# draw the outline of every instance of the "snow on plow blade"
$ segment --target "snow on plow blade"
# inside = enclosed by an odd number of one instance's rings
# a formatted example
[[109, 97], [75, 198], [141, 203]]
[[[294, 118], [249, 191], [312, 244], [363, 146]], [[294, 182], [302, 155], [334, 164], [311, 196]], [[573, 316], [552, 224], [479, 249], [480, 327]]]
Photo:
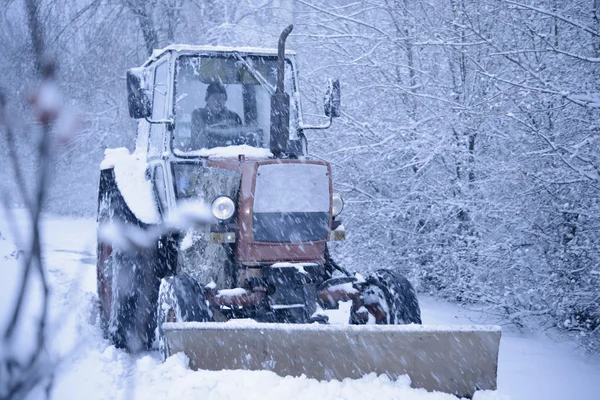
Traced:
[[404, 325], [288, 325], [264, 323], [167, 323], [163, 325], [168, 356], [182, 351], [190, 358], [190, 368], [210, 370], [237, 369], [248, 370], [270, 370], [282, 376], [298, 376], [303, 375], [320, 380], [359, 378], [369, 373], [386, 374], [394, 379], [401, 375], [409, 374], [413, 387], [445, 392], [471, 398], [475, 390], [496, 390], [498, 353], [501, 331], [498, 326], [442, 326]]

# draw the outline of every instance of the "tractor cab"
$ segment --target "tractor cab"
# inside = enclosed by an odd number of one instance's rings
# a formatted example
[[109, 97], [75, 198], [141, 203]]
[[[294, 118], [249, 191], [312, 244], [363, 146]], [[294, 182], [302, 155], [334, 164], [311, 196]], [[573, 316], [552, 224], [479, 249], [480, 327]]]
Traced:
[[[172, 151], [179, 155], [186, 155], [200, 150], [237, 145], [247, 145], [260, 148], [268, 148], [270, 143], [271, 111], [271, 96], [275, 93], [277, 73], [277, 57], [265, 55], [216, 52], [212, 54], [196, 55], [183, 55], [177, 58], [174, 81], [174, 110], [175, 126], [172, 137]], [[290, 102], [292, 110], [289, 126], [290, 138], [299, 139], [299, 121], [295, 102]], [[286, 65], [286, 92], [292, 99], [295, 91], [292, 65], [288, 58]], [[212, 111], [210, 107], [216, 102], [221, 109]], [[303, 155], [302, 149], [298, 148], [298, 155]]]
[[[139, 120], [135, 151], [136, 156], [146, 163], [146, 179], [151, 181], [160, 215], [164, 216], [183, 199], [201, 197], [210, 202], [223, 193], [236, 201], [241, 180], [255, 179], [251, 176], [239, 178], [243, 172], [239, 161], [243, 159], [264, 162], [274, 158], [288, 160], [307, 159], [307, 142], [303, 130], [328, 128], [333, 117], [338, 116], [340, 99], [339, 82], [329, 79], [324, 113], [329, 117], [329, 123], [321, 126], [310, 126], [303, 123], [295, 64], [295, 53], [283, 48], [273, 49], [173, 45], [157, 51], [140, 67], [130, 69], [127, 73], [128, 101], [130, 116]], [[253, 176], [255, 170], [245, 172]], [[223, 160], [216, 164], [214, 158]]]
[[[212, 154], [218, 149], [235, 146], [244, 146], [244, 154], [248, 156], [291, 158], [305, 157], [307, 150], [306, 139], [302, 130], [325, 128], [329, 126], [308, 126], [303, 123], [295, 67], [295, 52], [286, 51], [280, 61], [277, 49], [234, 48], [203, 46], [185, 46], [177, 45], [156, 51], [142, 67], [129, 70], [127, 76], [129, 112], [132, 117], [140, 120], [135, 151], [147, 152], [148, 157], [177, 158], [205, 157]], [[330, 117], [339, 116], [339, 82], [328, 80], [325, 114]]]

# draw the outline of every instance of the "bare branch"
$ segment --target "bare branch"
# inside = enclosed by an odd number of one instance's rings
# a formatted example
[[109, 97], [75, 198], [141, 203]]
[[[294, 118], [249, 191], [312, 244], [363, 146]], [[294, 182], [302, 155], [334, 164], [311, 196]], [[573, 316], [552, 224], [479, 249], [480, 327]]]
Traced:
[[596, 37], [600, 37], [600, 32], [593, 29], [580, 23], [555, 12], [521, 3], [508, 0], [504, 0], [504, 3], [519, 7], [523, 9], [527, 9], [545, 15], [558, 19], [580, 29]]

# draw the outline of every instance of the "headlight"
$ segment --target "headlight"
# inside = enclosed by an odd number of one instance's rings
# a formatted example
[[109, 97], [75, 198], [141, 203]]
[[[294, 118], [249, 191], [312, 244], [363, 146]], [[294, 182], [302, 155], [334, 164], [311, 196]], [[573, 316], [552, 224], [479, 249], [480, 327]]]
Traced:
[[332, 212], [334, 217], [340, 214], [343, 209], [343, 205], [344, 205], [343, 201], [340, 195], [337, 194], [333, 194], [332, 199]]
[[226, 220], [232, 217], [234, 213], [235, 209], [235, 205], [232, 199], [226, 196], [220, 196], [213, 201], [212, 206], [212, 212], [215, 217], [220, 220]]

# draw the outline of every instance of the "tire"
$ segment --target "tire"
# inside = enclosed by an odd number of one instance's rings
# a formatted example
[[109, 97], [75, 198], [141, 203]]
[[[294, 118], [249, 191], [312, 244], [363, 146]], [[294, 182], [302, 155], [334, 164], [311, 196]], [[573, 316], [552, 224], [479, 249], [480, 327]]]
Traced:
[[[100, 323], [106, 337], [118, 348], [124, 348], [131, 352], [143, 351], [150, 348], [154, 339], [156, 318], [155, 314], [160, 278], [164, 273], [165, 268], [169, 268], [169, 262], [159, 244], [155, 247], [128, 253], [121, 251], [115, 243], [104, 243], [99, 241], [97, 248], [97, 286], [100, 303]], [[113, 169], [101, 170], [98, 197], [98, 227], [108, 223], [130, 224], [147, 230], [149, 226], [140, 222], [122, 197], [116, 183]]]
[[144, 255], [143, 253], [129, 254], [114, 250], [109, 259], [112, 269], [112, 290], [110, 316], [108, 322], [108, 337], [116, 347], [125, 349], [133, 353], [150, 349], [154, 340], [156, 303], [158, 295], [158, 280], [155, 276], [151, 254]]
[[166, 322], [206, 322], [213, 321], [213, 316], [203, 291], [196, 281], [185, 275], [166, 277], [161, 280], [158, 298], [158, 305], [156, 313], [157, 318], [156, 327], [159, 350], [162, 357], [166, 359], [168, 355], [162, 324]]
[[[395, 325], [406, 324], [422, 324], [419, 305], [415, 290], [409, 281], [402, 275], [395, 271], [382, 269], [377, 271], [366, 279], [367, 285], [362, 294], [363, 298], [370, 298], [370, 301], [379, 301], [387, 313], [387, 319], [378, 323], [383, 324]], [[352, 324], [363, 324], [367, 322], [357, 317], [354, 303], [351, 309], [349, 322]]]
[[97, 249], [97, 284], [98, 306], [99, 319], [104, 338], [108, 340], [108, 328], [110, 316], [112, 299], [112, 265], [111, 261], [112, 247], [108, 245], [99, 243]]
[[[97, 293], [99, 301], [99, 309], [100, 323], [104, 338], [109, 339], [108, 327], [112, 305], [112, 245], [98, 241], [97, 246], [97, 256], [96, 273]], [[112, 207], [112, 196], [101, 183], [99, 190], [98, 209], [98, 219], [97, 217], [98, 228], [103, 224], [110, 222], [114, 214]]]

